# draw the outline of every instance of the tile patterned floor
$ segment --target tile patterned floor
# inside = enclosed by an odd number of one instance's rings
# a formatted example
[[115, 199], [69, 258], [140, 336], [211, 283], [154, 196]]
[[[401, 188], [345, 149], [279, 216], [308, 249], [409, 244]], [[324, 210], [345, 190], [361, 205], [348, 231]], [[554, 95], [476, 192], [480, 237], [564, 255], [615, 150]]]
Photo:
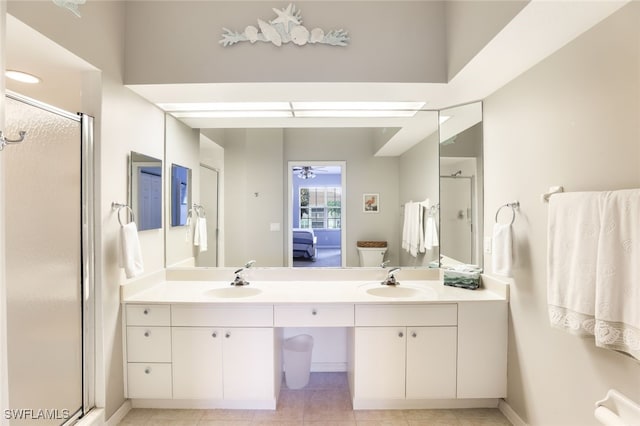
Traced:
[[221, 409], [199, 410], [145, 409], [132, 409], [119, 425], [124, 426], [245, 426], [268, 425], [290, 426], [299, 425], [328, 426], [489, 426], [507, 426], [511, 424], [498, 409], [413, 410], [352, 410], [346, 377], [345, 373], [312, 373], [309, 385], [300, 390], [289, 390], [283, 385], [276, 410], [233, 410]]

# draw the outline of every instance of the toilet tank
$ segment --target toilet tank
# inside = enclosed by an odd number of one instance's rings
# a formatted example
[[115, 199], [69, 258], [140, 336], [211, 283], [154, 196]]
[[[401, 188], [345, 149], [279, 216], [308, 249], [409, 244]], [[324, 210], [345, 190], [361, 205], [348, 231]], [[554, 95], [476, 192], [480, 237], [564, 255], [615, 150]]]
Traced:
[[359, 257], [359, 264], [363, 267], [373, 267], [380, 266], [384, 259], [387, 249], [387, 241], [358, 241], [357, 246]]

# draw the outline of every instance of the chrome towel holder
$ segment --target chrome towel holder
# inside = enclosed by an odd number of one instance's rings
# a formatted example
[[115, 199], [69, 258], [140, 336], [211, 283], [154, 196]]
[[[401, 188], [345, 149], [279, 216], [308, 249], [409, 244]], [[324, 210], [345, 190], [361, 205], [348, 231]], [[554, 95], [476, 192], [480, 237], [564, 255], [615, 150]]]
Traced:
[[130, 223], [131, 222], [135, 222], [135, 216], [133, 211], [129, 205], [120, 203], [114, 202], [111, 203], [112, 210], [116, 211], [117, 209], [117, 215], [118, 221], [121, 226], [123, 226], [122, 219], [121, 221], [120, 213], [121, 209], [125, 208], [129, 211], [131, 219]]
[[520, 201], [515, 201], [513, 202], [504, 204], [498, 208], [498, 209], [495, 216], [495, 222], [497, 225], [500, 211], [504, 208], [507, 207], [511, 208], [512, 216], [511, 221], [509, 225], [513, 225], [516, 215], [516, 209], [519, 209], [520, 205]]

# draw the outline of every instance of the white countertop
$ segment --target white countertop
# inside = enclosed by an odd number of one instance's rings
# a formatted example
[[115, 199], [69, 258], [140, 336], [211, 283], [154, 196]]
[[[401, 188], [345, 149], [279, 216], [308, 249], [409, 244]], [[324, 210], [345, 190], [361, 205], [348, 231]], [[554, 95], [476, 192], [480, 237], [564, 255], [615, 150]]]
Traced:
[[[446, 286], [440, 280], [401, 280], [398, 289], [402, 291], [410, 291], [411, 295], [403, 297], [394, 297], [378, 296], [367, 293], [368, 289], [381, 289], [386, 292], [386, 287], [381, 285], [379, 281], [355, 281], [351, 280], [279, 281], [253, 280], [248, 287], [232, 287], [228, 281], [167, 280], [156, 283], [138, 291], [122, 296], [122, 303], [166, 303], [179, 304], [183, 303], [222, 304], [313, 304], [406, 303], [410, 304], [421, 303], [444, 303], [476, 301], [507, 301], [509, 292], [501, 291], [498, 287], [495, 291], [485, 288], [470, 290]], [[228, 297], [236, 296], [242, 292], [259, 292], [260, 293], [239, 297]], [[212, 294], [216, 291], [223, 291], [227, 297]]]

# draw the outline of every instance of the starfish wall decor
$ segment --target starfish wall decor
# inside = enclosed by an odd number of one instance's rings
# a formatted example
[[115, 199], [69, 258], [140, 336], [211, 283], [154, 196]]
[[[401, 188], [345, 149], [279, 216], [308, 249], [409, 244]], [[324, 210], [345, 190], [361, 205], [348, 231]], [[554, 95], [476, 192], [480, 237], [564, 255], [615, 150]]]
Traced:
[[258, 28], [252, 25], [247, 26], [242, 32], [233, 31], [223, 27], [222, 39], [218, 42], [225, 47], [227, 47], [243, 41], [248, 41], [253, 44], [257, 41], [270, 42], [277, 46], [291, 42], [300, 46], [314, 43], [334, 45], [335, 46], [346, 46], [349, 41], [349, 33], [341, 29], [337, 30], [332, 30], [326, 33], [320, 28], [315, 28], [310, 31], [302, 25], [301, 11], [297, 10], [295, 5], [290, 4], [285, 8], [280, 10], [275, 8], [271, 9], [277, 14], [276, 18], [268, 22], [258, 19]]

